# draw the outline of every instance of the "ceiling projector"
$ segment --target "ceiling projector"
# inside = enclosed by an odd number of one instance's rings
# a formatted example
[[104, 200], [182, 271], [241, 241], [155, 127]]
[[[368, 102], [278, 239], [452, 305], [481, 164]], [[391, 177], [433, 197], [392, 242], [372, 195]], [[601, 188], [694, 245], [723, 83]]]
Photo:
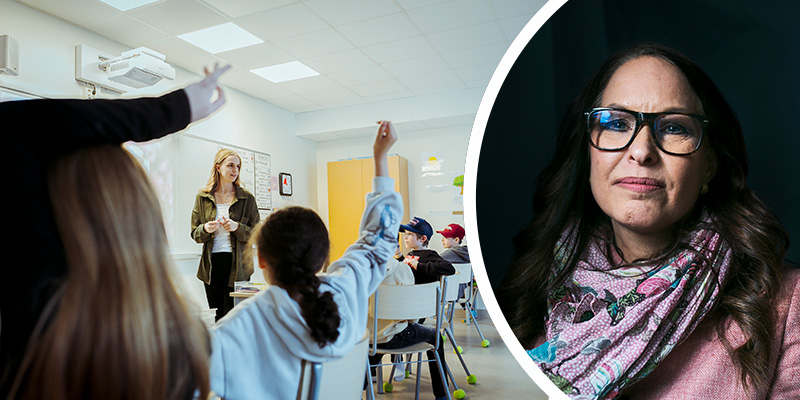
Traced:
[[111, 60], [105, 63], [105, 68], [109, 80], [136, 88], [141, 88], [151, 86], [165, 78], [173, 81], [176, 72], [174, 68], [165, 62], [165, 55], [145, 47], [141, 47], [123, 53], [118, 57]]

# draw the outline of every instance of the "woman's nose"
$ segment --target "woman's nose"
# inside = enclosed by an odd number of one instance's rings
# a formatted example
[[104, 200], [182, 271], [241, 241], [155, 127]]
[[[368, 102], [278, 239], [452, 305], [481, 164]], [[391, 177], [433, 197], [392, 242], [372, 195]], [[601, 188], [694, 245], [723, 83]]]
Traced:
[[628, 149], [628, 155], [631, 160], [643, 165], [651, 163], [656, 160], [658, 149], [652, 134], [652, 129], [650, 124], [643, 124], [638, 131]]

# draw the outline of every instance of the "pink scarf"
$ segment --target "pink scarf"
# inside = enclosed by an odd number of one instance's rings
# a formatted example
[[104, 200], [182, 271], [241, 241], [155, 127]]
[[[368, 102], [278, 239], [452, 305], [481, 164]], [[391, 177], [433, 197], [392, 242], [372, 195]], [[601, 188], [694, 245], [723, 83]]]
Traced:
[[617, 397], [623, 388], [648, 375], [673, 348], [691, 334], [697, 325], [714, 305], [728, 270], [731, 256], [730, 246], [715, 232], [701, 229], [692, 233], [691, 249], [680, 251], [664, 265], [632, 266], [619, 267], [605, 251], [607, 244], [599, 239], [592, 240], [577, 265], [571, 280], [550, 296], [546, 327], [546, 342], [527, 353], [553, 382], [573, 399], [612, 399]]

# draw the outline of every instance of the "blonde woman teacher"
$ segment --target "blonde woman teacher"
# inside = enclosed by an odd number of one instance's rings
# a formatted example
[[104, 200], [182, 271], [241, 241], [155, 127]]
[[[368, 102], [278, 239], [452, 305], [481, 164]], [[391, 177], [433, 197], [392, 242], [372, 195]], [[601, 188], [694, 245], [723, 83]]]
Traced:
[[191, 235], [196, 242], [204, 244], [198, 270], [197, 277], [204, 282], [209, 308], [216, 309], [216, 321], [233, 308], [233, 300], [230, 296], [234, 286], [234, 282], [248, 280], [253, 272], [253, 264], [245, 248], [252, 230], [259, 221], [259, 214], [254, 196], [240, 185], [241, 157], [231, 149], [220, 149], [216, 154], [210, 177], [205, 187], [197, 193], [191, 219], [192, 228]]

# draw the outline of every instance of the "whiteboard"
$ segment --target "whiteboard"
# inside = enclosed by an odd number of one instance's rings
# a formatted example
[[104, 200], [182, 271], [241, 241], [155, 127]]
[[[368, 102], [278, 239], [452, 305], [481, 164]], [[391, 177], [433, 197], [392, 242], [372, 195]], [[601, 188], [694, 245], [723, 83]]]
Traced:
[[178, 133], [145, 143], [128, 142], [124, 145], [139, 161], [147, 172], [158, 193], [171, 252], [176, 255], [199, 254], [203, 247], [191, 238], [191, 214], [196, 194], [206, 183], [211, 173], [215, 154], [220, 148], [228, 148], [237, 152], [241, 158], [240, 184], [256, 197], [257, 206], [263, 220], [272, 209], [271, 158], [269, 154], [192, 135], [188, 133]]

